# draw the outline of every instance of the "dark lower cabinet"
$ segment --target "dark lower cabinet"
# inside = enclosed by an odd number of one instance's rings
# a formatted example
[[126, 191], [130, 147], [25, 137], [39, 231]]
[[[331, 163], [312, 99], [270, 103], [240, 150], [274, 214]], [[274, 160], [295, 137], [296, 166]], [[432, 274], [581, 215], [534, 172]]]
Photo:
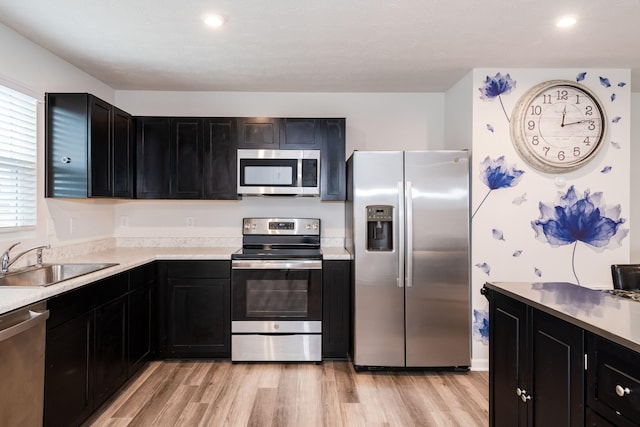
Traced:
[[53, 329], [47, 330], [46, 343], [45, 391], [44, 425], [53, 427], [78, 425], [94, 411], [92, 391], [93, 377], [90, 373], [93, 356], [92, 334], [93, 328], [93, 313], [89, 312], [74, 318]]
[[640, 353], [635, 352], [594, 334], [589, 333], [587, 338], [588, 360], [587, 383], [588, 426], [618, 426], [627, 427], [640, 425]]
[[324, 359], [347, 359], [349, 354], [351, 325], [350, 318], [350, 287], [351, 261], [345, 260], [324, 260], [323, 265], [323, 289], [322, 293], [323, 303], [322, 342], [322, 353]]
[[94, 376], [93, 387], [94, 408], [99, 406], [126, 381], [128, 364], [126, 354], [126, 332], [127, 296], [123, 295], [115, 300], [96, 308], [94, 316], [94, 342], [95, 350], [93, 364], [93, 372]]
[[488, 291], [490, 308], [490, 426], [538, 425], [583, 426], [585, 418], [584, 397], [584, 330], [496, 292]]
[[167, 357], [200, 357], [229, 358], [231, 353], [230, 278], [230, 261], [166, 261], [162, 270], [165, 276], [162, 287], [164, 295], [160, 297], [164, 313], [164, 336], [159, 337], [164, 346], [159, 353]]
[[[146, 315], [146, 323], [143, 327], [137, 322], [144, 323], [137, 317], [132, 323], [129, 310], [133, 295], [139, 294], [129, 291], [130, 274], [136, 276], [136, 269], [115, 275], [50, 299], [47, 304], [51, 314], [47, 326], [45, 361], [45, 404], [43, 425], [48, 426], [78, 426], [88, 417], [132, 375], [129, 350], [130, 334], [135, 333], [145, 351], [135, 347], [138, 357], [132, 365], [139, 366], [149, 354], [150, 315]], [[146, 304], [139, 303], [143, 310], [150, 310], [150, 299], [147, 295], [138, 299], [134, 296], [134, 301], [146, 300]], [[148, 286], [140, 295], [149, 292]]]
[[156, 263], [151, 263], [137, 268], [130, 271], [130, 288], [128, 306], [128, 376], [133, 375], [144, 363], [149, 357], [152, 351], [153, 314], [153, 297], [154, 286], [156, 279]]

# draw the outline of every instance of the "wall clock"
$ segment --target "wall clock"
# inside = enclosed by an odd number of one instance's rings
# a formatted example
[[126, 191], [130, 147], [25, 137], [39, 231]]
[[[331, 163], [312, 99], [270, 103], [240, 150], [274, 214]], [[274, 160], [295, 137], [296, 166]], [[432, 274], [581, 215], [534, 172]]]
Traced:
[[539, 84], [530, 89], [519, 99], [511, 117], [511, 137], [513, 145], [524, 161], [537, 170], [548, 173], [564, 173], [578, 169], [594, 158], [598, 151], [602, 147], [607, 128], [606, 114], [602, 104], [594, 93], [584, 86], [568, 80], [551, 80]]

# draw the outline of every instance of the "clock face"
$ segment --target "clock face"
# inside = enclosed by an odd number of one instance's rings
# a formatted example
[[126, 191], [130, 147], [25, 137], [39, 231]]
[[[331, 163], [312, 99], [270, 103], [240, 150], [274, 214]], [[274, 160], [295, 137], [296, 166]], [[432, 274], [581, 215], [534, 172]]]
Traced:
[[554, 173], [572, 171], [582, 166], [593, 158], [601, 147], [606, 131], [606, 118], [605, 113], [597, 97], [586, 87], [570, 81], [556, 80], [542, 83], [532, 88], [519, 100], [511, 118], [511, 137], [514, 146], [522, 158], [529, 164], [540, 171]]

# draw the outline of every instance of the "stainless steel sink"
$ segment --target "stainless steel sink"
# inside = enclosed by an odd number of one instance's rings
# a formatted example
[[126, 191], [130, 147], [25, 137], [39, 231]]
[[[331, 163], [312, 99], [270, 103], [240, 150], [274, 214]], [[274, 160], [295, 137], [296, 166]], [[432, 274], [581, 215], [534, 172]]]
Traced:
[[14, 272], [10, 272], [0, 277], [0, 286], [36, 286], [40, 287], [52, 285], [67, 280], [117, 265], [117, 263], [67, 263], [63, 264], [45, 264], [41, 267], [28, 267]]

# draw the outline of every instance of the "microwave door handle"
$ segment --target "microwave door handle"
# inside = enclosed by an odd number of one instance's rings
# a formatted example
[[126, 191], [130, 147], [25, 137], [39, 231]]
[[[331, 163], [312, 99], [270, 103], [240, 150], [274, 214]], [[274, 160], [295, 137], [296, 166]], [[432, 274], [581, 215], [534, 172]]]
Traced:
[[302, 187], [303, 167], [303, 161], [301, 157], [299, 157], [297, 161], [297, 187]]

